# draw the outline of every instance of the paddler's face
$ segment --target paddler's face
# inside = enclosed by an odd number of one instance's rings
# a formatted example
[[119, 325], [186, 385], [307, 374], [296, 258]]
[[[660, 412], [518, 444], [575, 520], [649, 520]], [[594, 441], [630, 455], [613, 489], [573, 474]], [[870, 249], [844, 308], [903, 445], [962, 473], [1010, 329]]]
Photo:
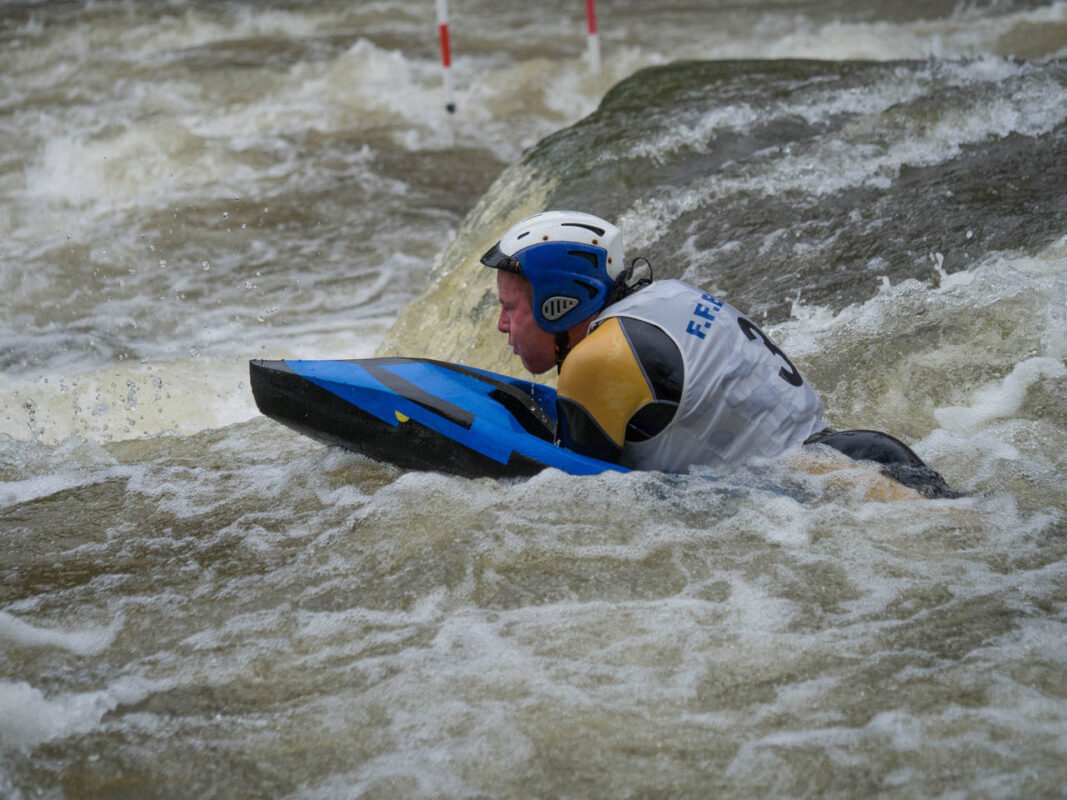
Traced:
[[529, 285], [525, 279], [512, 273], [498, 271], [497, 284], [501, 310], [497, 327], [500, 332], [508, 334], [508, 343], [528, 371], [534, 374], [541, 374], [555, 366], [555, 336], [540, 328], [535, 321], [528, 289]]

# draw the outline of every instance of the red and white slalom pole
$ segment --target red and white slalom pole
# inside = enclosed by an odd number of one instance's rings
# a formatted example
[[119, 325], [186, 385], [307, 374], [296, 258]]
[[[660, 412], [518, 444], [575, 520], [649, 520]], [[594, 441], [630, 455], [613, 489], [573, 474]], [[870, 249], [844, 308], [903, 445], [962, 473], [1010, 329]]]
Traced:
[[451, 71], [451, 55], [449, 34], [448, 5], [447, 0], [436, 0], [436, 10], [440, 41], [443, 73], [443, 81], [446, 105], [446, 110], [450, 113], [454, 113], [456, 107], [455, 102], [453, 82]]
[[595, 0], [586, 0], [587, 32], [587, 43], [588, 47], [587, 54], [590, 67], [593, 72], [600, 73], [600, 49], [596, 17]]

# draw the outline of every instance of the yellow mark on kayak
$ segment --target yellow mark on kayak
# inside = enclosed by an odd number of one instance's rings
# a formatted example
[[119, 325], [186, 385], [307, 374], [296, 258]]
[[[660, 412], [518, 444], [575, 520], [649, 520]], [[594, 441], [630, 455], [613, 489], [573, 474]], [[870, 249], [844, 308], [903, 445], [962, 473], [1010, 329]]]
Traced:
[[395, 415], [398, 421], [402, 423], [407, 422], [411, 419], [399, 411], [394, 411]]

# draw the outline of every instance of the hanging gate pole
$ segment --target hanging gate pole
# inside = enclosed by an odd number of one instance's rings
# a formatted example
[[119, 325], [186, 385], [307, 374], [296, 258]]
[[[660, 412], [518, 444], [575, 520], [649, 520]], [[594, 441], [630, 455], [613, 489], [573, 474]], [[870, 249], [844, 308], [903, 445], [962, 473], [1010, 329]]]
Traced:
[[596, 19], [595, 0], [586, 0], [588, 58], [590, 66], [593, 72], [600, 73], [600, 50]]
[[456, 108], [451, 70], [451, 55], [449, 35], [448, 6], [447, 0], [436, 0], [436, 10], [440, 41], [446, 109], [450, 113], [454, 113]]

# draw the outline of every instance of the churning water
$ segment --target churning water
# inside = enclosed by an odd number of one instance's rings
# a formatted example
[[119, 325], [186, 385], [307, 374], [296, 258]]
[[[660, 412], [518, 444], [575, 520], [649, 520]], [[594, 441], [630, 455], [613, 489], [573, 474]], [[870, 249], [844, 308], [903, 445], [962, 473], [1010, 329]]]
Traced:
[[[2, 2], [0, 7], [0, 797], [1037, 797], [1067, 794], [1067, 189], [1067, 2], [681, 2], [600, 2], [603, 72], [584, 64], [582, 3], [452, 2], [458, 114], [444, 112], [432, 2]], [[659, 276], [681, 276], [721, 293], [766, 325], [825, 398], [831, 424], [894, 432], [969, 496], [955, 500], [887, 499], [878, 475], [859, 465], [818, 474], [779, 462], [728, 475], [613, 474], [577, 479], [551, 470], [527, 481], [472, 480], [402, 470], [313, 443], [257, 415], [247, 387], [247, 359], [356, 357], [394, 351], [517, 371], [495, 329], [491, 277], [472, 262], [518, 216], [549, 206], [583, 208], [622, 222], [630, 256], [647, 255]]]

